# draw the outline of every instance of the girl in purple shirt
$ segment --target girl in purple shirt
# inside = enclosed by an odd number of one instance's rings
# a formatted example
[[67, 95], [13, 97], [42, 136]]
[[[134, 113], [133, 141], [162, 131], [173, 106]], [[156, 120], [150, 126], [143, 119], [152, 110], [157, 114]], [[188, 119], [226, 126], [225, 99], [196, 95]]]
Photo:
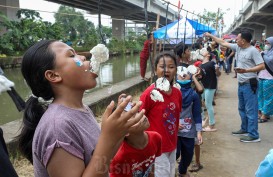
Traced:
[[[121, 103], [113, 113], [114, 103], [113, 101], [109, 104], [104, 113], [102, 123], [101, 131], [91, 110], [82, 102], [84, 91], [88, 89], [96, 87], [96, 78], [98, 75], [93, 72], [93, 65], [82, 56], [77, 55], [74, 49], [62, 42], [51, 40], [45, 40], [35, 44], [27, 50], [23, 58], [21, 70], [25, 80], [32, 92], [32, 96], [27, 101], [25, 112], [24, 112], [22, 133], [19, 136], [19, 147], [24, 156], [34, 164], [34, 172], [36, 177], [79, 177], [81, 176], [104, 177], [108, 176], [109, 163], [128, 131], [135, 124], [143, 117], [144, 111], [138, 112], [141, 102], [138, 102], [129, 112], [121, 114], [132, 96], [129, 96]], [[52, 100], [48, 107], [41, 103], [39, 97], [47, 101]], [[133, 117], [134, 119], [127, 121]]]

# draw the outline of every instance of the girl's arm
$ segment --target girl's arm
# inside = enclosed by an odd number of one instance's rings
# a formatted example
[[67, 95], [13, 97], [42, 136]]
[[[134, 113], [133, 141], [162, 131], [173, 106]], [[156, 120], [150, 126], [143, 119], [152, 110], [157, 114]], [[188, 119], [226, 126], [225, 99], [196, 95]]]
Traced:
[[201, 108], [201, 102], [198, 95], [196, 94], [194, 94], [193, 103], [193, 112], [192, 110], [194, 120], [195, 122], [197, 134], [197, 137], [199, 145], [200, 145], [203, 143], [202, 136], [202, 132], [201, 134], [202, 129], [202, 125]]
[[49, 161], [47, 166], [47, 170], [50, 177], [108, 177], [109, 166], [112, 158], [115, 154], [117, 149], [117, 145], [121, 143], [122, 140], [127, 133], [132, 127], [135, 124], [143, 117], [145, 110], [143, 110], [137, 113], [142, 102], [138, 102], [129, 112], [123, 113], [126, 106], [131, 99], [131, 96], [128, 96], [117, 108], [112, 114], [112, 111], [114, 107], [114, 102], [112, 101], [104, 113], [102, 123], [101, 134], [93, 154], [89, 163], [86, 168], [82, 159], [72, 155], [61, 148], [55, 148]]

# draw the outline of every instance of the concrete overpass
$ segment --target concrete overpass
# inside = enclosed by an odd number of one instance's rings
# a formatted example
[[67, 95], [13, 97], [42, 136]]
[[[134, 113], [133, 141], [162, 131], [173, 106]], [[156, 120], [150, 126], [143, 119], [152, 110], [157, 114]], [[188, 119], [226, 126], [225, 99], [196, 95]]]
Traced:
[[[125, 19], [134, 21], [136, 23], [145, 23], [145, 19], [144, 0], [101, 0], [101, 14], [108, 15], [112, 17], [112, 22], [113, 36], [119, 38], [123, 38], [125, 33]], [[162, 25], [166, 25], [166, 9], [167, 5], [162, 3], [162, 1], [158, 0], [148, 0], [147, 8], [149, 25], [156, 26], [157, 17], [158, 13], [160, 15], [160, 19], [159, 23]], [[98, 6], [99, 0], [87, 0], [89, 1], [83, 0], [46, 0], [48, 1], [69, 6], [87, 11], [91, 14], [98, 14]], [[19, 0], [0, 0], [0, 12], [4, 13], [9, 19], [17, 20], [16, 13], [18, 9], [14, 8], [4, 7], [6, 6], [19, 7]], [[177, 18], [177, 12], [169, 8], [167, 15], [167, 19], [168, 23], [169, 23]]]
[[[123, 38], [125, 33], [125, 19], [133, 21], [137, 23], [145, 23], [144, 0], [101, 0], [101, 14], [108, 15], [112, 17], [112, 27], [113, 35], [119, 38]], [[157, 14], [161, 15], [160, 16], [160, 24], [165, 25], [166, 23], [166, 3], [165, 5], [159, 0], [148, 0], [147, 10], [148, 12], [148, 20], [150, 25], [156, 26]], [[87, 0], [89, 1], [83, 0], [46, 0], [48, 1], [69, 6], [76, 8], [82, 9], [87, 11], [91, 14], [98, 14], [98, 10], [99, 0]], [[177, 12], [169, 8], [167, 16], [168, 22], [169, 23], [174, 20], [175, 20], [177, 16]]]
[[273, 36], [273, 0], [249, 0], [242, 10], [241, 9], [239, 14], [235, 19], [233, 23], [230, 27], [226, 33], [230, 33], [237, 34], [243, 29], [248, 29], [252, 32], [253, 36], [253, 39], [260, 40], [260, 42], [263, 38], [262, 33], [265, 32], [265, 37]]

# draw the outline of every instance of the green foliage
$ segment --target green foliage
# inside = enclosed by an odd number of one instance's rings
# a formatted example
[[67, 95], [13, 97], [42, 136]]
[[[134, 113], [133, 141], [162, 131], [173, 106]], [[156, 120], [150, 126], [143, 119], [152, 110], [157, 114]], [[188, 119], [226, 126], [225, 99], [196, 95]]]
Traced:
[[76, 40], [84, 40], [86, 43], [86, 37], [89, 41], [90, 37], [91, 36], [87, 33], [93, 32], [95, 31], [95, 27], [93, 23], [85, 19], [84, 18], [83, 14], [80, 12], [75, 10], [74, 8], [65, 6], [64, 7], [63, 5], [59, 7], [58, 12], [54, 15], [56, 22], [57, 23], [64, 29], [65, 37], [66, 35], [66, 40], [70, 40], [77, 44]]
[[[56, 22], [54, 23], [43, 21], [42, 20], [38, 12], [31, 10], [22, 9], [17, 12], [18, 21], [9, 20], [6, 16], [0, 13], [0, 30], [2, 33], [0, 43], [0, 54], [4, 56], [3, 54], [12, 56], [22, 54], [34, 43], [40, 40], [49, 39], [64, 40], [62, 41], [70, 40], [76, 45], [72, 46], [78, 51], [88, 51], [100, 42], [101, 38], [98, 32], [99, 28], [96, 29], [93, 23], [84, 18], [82, 13], [76, 11], [73, 7], [60, 6], [59, 13], [55, 14]], [[128, 51], [139, 51], [142, 49], [143, 43], [146, 39], [145, 35], [141, 36], [137, 36], [133, 31], [129, 31], [128, 35], [125, 40], [119, 40], [112, 37], [112, 27], [101, 26], [101, 30], [105, 39], [111, 39], [108, 45], [110, 51], [115, 52], [124, 53]]]
[[113, 52], [117, 52], [126, 53], [127, 51], [131, 51], [138, 52], [142, 50], [144, 41], [146, 40], [146, 36], [144, 35], [138, 35], [138, 36], [133, 32], [129, 32], [129, 33], [126, 39], [124, 40], [119, 40], [115, 38], [112, 38], [112, 39], [108, 45], [110, 51]]
[[205, 8], [204, 11], [202, 15], [202, 18], [198, 18], [200, 19], [198, 21], [207, 25], [210, 26], [214, 27], [215, 29], [220, 26], [217, 27], [217, 23], [218, 21], [218, 25], [221, 21], [222, 19], [223, 21], [223, 17], [225, 13], [222, 9], [219, 9], [219, 13], [217, 12], [213, 12], [207, 11]]
[[[105, 26], [101, 26], [101, 32], [104, 39], [104, 40], [112, 38], [112, 28]], [[100, 36], [100, 30], [98, 26], [96, 29], [98, 36]], [[101, 41], [101, 36], [100, 39]]]
[[126, 51], [125, 41], [123, 40], [119, 40], [115, 38], [112, 38], [112, 41], [111, 39], [108, 45], [110, 51], [113, 52], [120, 52], [125, 53]]
[[39, 13], [32, 10], [28, 10], [22, 9], [17, 12], [17, 16], [19, 19], [19, 21], [10, 21], [7, 17], [2, 14], [0, 16], [1, 19], [0, 26], [2, 26], [2, 30], [5, 32], [1, 35], [0, 48], [0, 53], [10, 55], [17, 55], [21, 53], [34, 43], [42, 39], [60, 39], [63, 34], [63, 31], [60, 25], [42, 21]]

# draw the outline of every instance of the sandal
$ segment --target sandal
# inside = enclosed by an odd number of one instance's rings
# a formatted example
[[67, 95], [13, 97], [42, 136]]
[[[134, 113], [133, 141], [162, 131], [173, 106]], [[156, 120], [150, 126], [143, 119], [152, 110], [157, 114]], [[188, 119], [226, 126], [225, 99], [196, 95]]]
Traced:
[[189, 173], [184, 174], [180, 174], [179, 172], [178, 177], [191, 177]]
[[205, 132], [213, 132], [218, 130], [214, 128], [212, 128], [209, 126], [206, 127], [201, 130]]
[[268, 119], [264, 119], [260, 118], [258, 119], [258, 123], [264, 123], [268, 121]]
[[192, 168], [188, 171], [193, 172], [197, 172], [203, 168], [204, 167], [200, 164], [194, 164], [190, 167]]
[[148, 82], [149, 80], [149, 78], [144, 77], [144, 78], [141, 79]]

